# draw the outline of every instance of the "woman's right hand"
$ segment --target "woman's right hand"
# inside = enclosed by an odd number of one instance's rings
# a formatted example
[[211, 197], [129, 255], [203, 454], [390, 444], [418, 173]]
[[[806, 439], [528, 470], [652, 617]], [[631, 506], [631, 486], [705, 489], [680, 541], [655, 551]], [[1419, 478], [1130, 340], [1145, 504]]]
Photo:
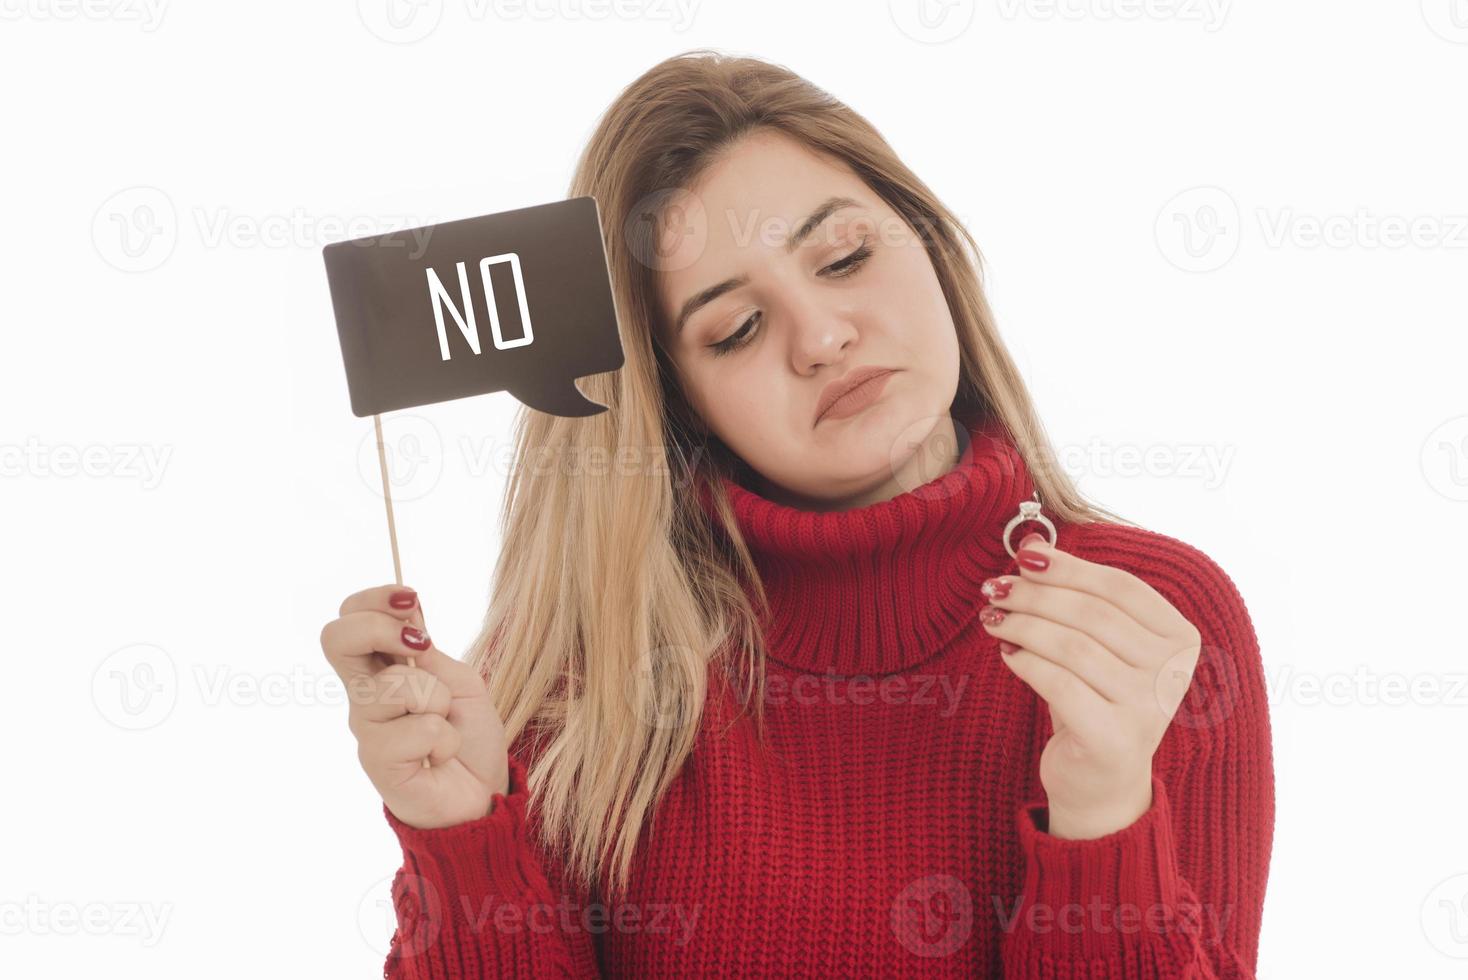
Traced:
[[503, 726], [477, 670], [431, 646], [416, 593], [404, 586], [386, 585], [357, 592], [342, 602], [338, 618], [327, 623], [320, 634], [323, 652], [346, 686], [349, 704], [348, 725], [358, 741], [358, 760], [390, 811], [403, 823], [422, 829], [437, 829], [481, 818], [489, 812], [491, 795], [508, 790], [508, 758]]

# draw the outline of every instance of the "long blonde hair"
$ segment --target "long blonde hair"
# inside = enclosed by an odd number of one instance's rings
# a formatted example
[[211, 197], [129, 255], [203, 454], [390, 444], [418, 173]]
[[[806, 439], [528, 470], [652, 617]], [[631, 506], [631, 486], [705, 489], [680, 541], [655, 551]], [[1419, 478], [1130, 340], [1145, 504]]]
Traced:
[[[999, 418], [1023, 456], [1050, 517], [1072, 523], [1123, 519], [1084, 501], [1053, 458], [1020, 375], [999, 337], [981, 286], [982, 256], [965, 227], [901, 161], [869, 122], [822, 90], [782, 66], [698, 48], [660, 62], [627, 87], [604, 114], [578, 162], [568, 196], [592, 195], [598, 203], [626, 361], [617, 371], [579, 379], [580, 389], [609, 410], [588, 418], [560, 418], [522, 407], [515, 423], [515, 453], [502, 513], [504, 532], [487, 615], [467, 659], [483, 673], [516, 755], [530, 760], [528, 783], [543, 845], [562, 857], [566, 877], [584, 889], [625, 890], [639, 833], [695, 745], [711, 680], [731, 679], [752, 695], [754, 731], [762, 733], [764, 647], [755, 610], [767, 600], [717, 477], [742, 475], [744, 464], [700, 425], [683, 394], [658, 332], [655, 273], [649, 262], [662, 216], [645, 213], [669, 193], [690, 187], [716, 154], [758, 127], [779, 132], [848, 165], [914, 229], [929, 237], [929, 252], [958, 331], [961, 365], [954, 415]], [[693, 482], [698, 471], [708, 480], [716, 521], [699, 506]]]

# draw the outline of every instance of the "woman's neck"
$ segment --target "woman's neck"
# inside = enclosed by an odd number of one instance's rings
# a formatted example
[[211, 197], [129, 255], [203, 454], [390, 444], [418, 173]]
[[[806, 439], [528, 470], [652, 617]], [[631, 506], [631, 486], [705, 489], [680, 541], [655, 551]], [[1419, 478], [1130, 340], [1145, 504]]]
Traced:
[[958, 463], [963, 442], [960, 436], [959, 422], [948, 415], [939, 417], [921, 443], [915, 446], [901, 465], [895, 468], [888, 467], [867, 487], [851, 495], [831, 497], [811, 497], [775, 484], [756, 473], [751, 482], [751, 490], [766, 499], [790, 508], [815, 512], [840, 512], [886, 501], [913, 488], [942, 477], [953, 470]]
[[956, 465], [942, 475], [882, 501], [841, 511], [820, 512], [788, 506], [755, 493], [728, 477], [722, 479], [738, 529], [750, 551], [771, 606], [762, 624], [770, 659], [798, 670], [843, 675], [882, 675], [906, 670], [940, 653], [971, 624], [985, 600], [980, 589], [984, 579], [1013, 569], [1002, 539], [1005, 524], [1035, 491], [1023, 459], [996, 420], [964, 423], [965, 439]]

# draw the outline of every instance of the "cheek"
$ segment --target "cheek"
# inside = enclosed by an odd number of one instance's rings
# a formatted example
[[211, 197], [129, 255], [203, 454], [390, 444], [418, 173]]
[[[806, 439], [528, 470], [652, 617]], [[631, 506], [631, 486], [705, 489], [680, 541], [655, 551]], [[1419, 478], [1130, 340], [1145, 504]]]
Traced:
[[957, 341], [953, 319], [940, 283], [926, 250], [919, 245], [906, 248], [896, 249], [877, 286], [881, 291], [881, 306], [901, 329], [899, 335], [910, 349], [927, 355], [946, 354], [957, 350]]
[[726, 432], [753, 413], [758, 413], [765, 402], [758, 395], [762, 387], [768, 389], [768, 380], [761, 385], [755, 382], [760, 372], [741, 362], [736, 353], [726, 360], [698, 357], [704, 362], [685, 372], [685, 391], [692, 404], [709, 426], [717, 432]]

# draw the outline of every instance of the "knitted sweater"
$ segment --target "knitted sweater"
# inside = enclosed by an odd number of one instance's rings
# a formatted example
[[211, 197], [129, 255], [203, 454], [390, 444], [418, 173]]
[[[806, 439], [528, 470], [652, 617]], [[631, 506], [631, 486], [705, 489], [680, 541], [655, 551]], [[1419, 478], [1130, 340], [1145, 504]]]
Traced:
[[536, 844], [526, 785], [527, 760], [511, 745], [509, 789], [480, 820], [428, 831], [408, 827], [382, 808], [405, 856], [391, 888], [398, 924], [383, 972], [387, 978], [572, 977], [985, 977], [1038, 980], [1253, 977], [1273, 834], [1274, 802], [1271, 733], [1257, 636], [1233, 580], [1202, 552], [1169, 536], [1107, 522], [1057, 526], [1059, 549], [1131, 572], [1154, 587], [1201, 631], [1203, 649], [1191, 686], [1153, 758], [1151, 808], [1133, 823], [1098, 839], [1072, 840], [1049, 836], [1038, 759], [1052, 731], [1046, 703], [1005, 666], [977, 616], [985, 578], [1019, 572], [1000, 540], [1004, 525], [1034, 489], [1022, 459], [993, 422], [965, 423], [968, 444], [954, 470], [886, 501], [841, 512], [804, 511], [777, 504], [731, 481], [725, 483], [772, 605], [765, 619], [768, 743], [762, 748], [745, 723], [728, 727], [735, 697], [712, 683], [697, 748], [639, 839], [630, 891], [610, 904], [564, 884], [558, 862]]

